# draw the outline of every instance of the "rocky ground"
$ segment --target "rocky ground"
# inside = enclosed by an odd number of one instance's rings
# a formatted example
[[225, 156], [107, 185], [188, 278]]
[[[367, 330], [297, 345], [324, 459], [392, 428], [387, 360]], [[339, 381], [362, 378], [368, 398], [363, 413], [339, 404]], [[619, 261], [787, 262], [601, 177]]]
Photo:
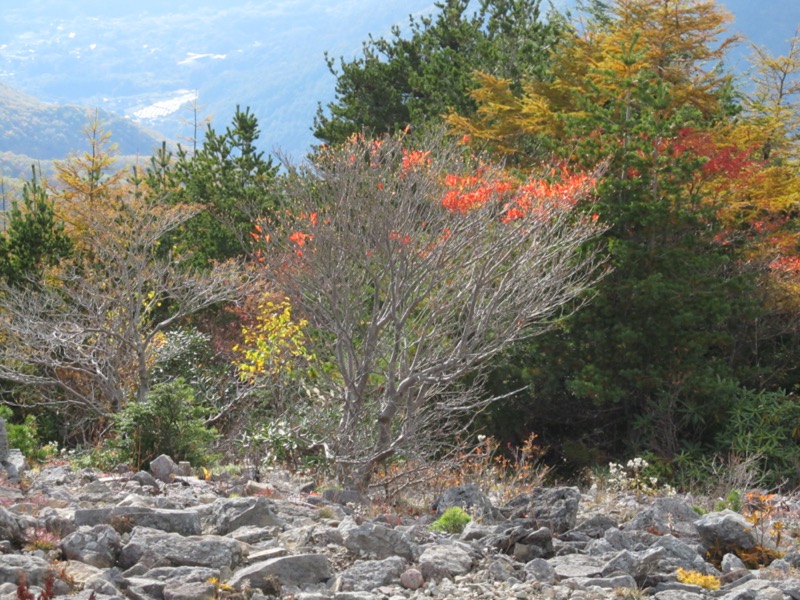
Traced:
[[[497, 507], [475, 486], [452, 487], [437, 501], [435, 513], [458, 504], [476, 516], [459, 535], [430, 531], [435, 514], [415, 518], [376, 513], [358, 494], [333, 490], [318, 493], [282, 472], [270, 472], [261, 483], [243, 478], [217, 481], [188, 476], [167, 457], [160, 457], [149, 471], [109, 475], [55, 464], [20, 474], [20, 484], [7, 481], [0, 488], [0, 599], [39, 598], [198, 600], [216, 598], [291, 598], [295, 600], [398, 600], [432, 598], [465, 599], [626, 599], [691, 600], [698, 598], [800, 600], [800, 553], [790, 535], [791, 519], [800, 509], [791, 498], [768, 499], [769, 506], [750, 507], [751, 520], [729, 509], [700, 516], [689, 498], [678, 496], [659, 497], [563, 487], [536, 489]], [[679, 568], [695, 576], [712, 575], [721, 587], [717, 591], [679, 581]], [[748, 569], [737, 556], [752, 557], [760, 553], [773, 559], [769, 566]], [[17, 589], [22, 573], [33, 596]], [[709, 562], [708, 550], [716, 555], [717, 566]]]

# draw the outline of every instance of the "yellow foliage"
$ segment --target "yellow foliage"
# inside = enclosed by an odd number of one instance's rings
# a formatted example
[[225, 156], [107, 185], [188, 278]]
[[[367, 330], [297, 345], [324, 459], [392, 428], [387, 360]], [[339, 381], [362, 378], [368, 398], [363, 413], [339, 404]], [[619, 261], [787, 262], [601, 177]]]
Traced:
[[516, 142], [527, 135], [543, 135], [558, 139], [564, 137], [564, 125], [568, 120], [582, 117], [584, 106], [617, 106], [620, 114], [608, 115], [613, 121], [621, 123], [636, 111], [633, 89], [649, 85], [668, 84], [670, 93], [658, 116], [663, 121], [689, 104], [707, 115], [719, 109], [717, 93], [727, 80], [707, 67], [723, 57], [726, 49], [737, 40], [733, 36], [717, 41], [732, 17], [711, 0], [688, 2], [681, 0], [617, 0], [609, 6], [609, 21], [590, 22], [557, 47], [553, 55], [552, 79], [544, 81], [532, 80], [524, 83], [522, 95], [514, 95], [509, 81], [486, 74], [475, 74], [479, 85], [472, 95], [478, 105], [476, 115], [469, 120], [454, 114], [447, 119], [457, 134], [469, 134], [472, 139], [489, 142], [501, 154], [517, 153]]
[[243, 328], [243, 344], [235, 346], [234, 350], [241, 353], [242, 359], [237, 363], [242, 379], [249, 379], [258, 376], [266, 376], [274, 379], [283, 374], [293, 374], [296, 361], [306, 361], [312, 358], [306, 348], [307, 337], [305, 332], [308, 322], [304, 318], [296, 321], [292, 317], [292, 308], [289, 299], [285, 298], [277, 304], [266, 295], [259, 304], [255, 325], [251, 328]]
[[679, 582], [699, 586], [711, 590], [716, 590], [720, 588], [720, 579], [711, 575], [705, 575], [697, 571], [688, 571], [682, 568], [678, 568], [676, 574]]

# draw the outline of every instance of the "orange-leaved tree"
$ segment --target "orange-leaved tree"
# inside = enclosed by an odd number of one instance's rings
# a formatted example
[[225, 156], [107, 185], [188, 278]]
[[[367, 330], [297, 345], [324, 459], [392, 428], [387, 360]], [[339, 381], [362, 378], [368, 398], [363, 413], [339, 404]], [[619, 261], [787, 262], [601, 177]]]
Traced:
[[354, 137], [340, 147], [319, 153], [312, 166], [288, 168], [285, 190], [295, 218], [287, 230], [260, 223], [265, 246], [263, 258], [277, 289], [285, 290], [296, 309], [317, 333], [309, 342], [315, 354], [335, 365], [327, 383], [336, 398], [335, 427], [327, 441], [342, 483], [364, 490], [369, 486], [375, 467], [393, 457], [424, 459], [447, 453], [447, 442], [492, 400], [482, 393], [480, 384], [487, 361], [517, 340], [542, 332], [581, 303], [582, 295], [602, 274], [600, 251], [586, 246], [605, 229], [596, 219], [582, 217], [571, 210], [577, 202], [590, 202], [594, 181], [593, 175], [553, 173], [546, 181], [517, 181], [497, 167], [464, 156], [463, 149], [441, 136], [432, 136], [418, 149], [405, 148], [402, 136], [373, 139]]
[[575, 27], [553, 58], [554, 66], [549, 76], [525, 81], [518, 95], [505, 80], [479, 73], [480, 86], [473, 94], [479, 106], [474, 117], [452, 116], [449, 121], [459, 135], [468, 134], [474, 145], [483, 144], [523, 166], [536, 165], [548, 152], [582, 166], [608, 160], [608, 167], [597, 187], [597, 210], [611, 226], [607, 234], [615, 273], [600, 283], [595, 303], [574, 317], [564, 331], [527, 346], [518, 361], [540, 361], [539, 369], [520, 369], [519, 379], [534, 391], [523, 411], [536, 415], [538, 427], [548, 420], [552, 430], [568, 431], [582, 442], [568, 444], [583, 461], [599, 448], [620, 453], [650, 451], [667, 460], [683, 454], [719, 450], [733, 390], [753, 386], [764, 369], [761, 288], [739, 244], [726, 243], [732, 220], [738, 221], [736, 234], [753, 229], [766, 212], [765, 166], [754, 126], [744, 130], [731, 81], [720, 64], [736, 37], [724, 34], [731, 17], [714, 0], [613, 0]]

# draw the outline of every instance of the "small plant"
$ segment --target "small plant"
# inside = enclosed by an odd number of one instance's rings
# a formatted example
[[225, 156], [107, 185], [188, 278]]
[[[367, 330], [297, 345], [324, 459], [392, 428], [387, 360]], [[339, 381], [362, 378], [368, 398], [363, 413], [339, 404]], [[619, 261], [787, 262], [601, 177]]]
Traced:
[[778, 518], [784, 511], [775, 495], [763, 493], [757, 490], [745, 493], [742, 512], [753, 527], [758, 537], [756, 546], [750, 552], [743, 552], [738, 555], [749, 568], [758, 568], [769, 565], [775, 559], [783, 556], [783, 553], [771, 548], [773, 541], [778, 548], [783, 540], [784, 523]]
[[461, 533], [465, 527], [472, 519], [470, 515], [462, 508], [457, 506], [453, 506], [445, 510], [443, 514], [430, 526], [430, 530], [456, 534]]
[[657, 477], [650, 475], [648, 469], [651, 465], [643, 458], [637, 457], [627, 461], [626, 466], [611, 462], [608, 466], [608, 476], [606, 482], [607, 488], [618, 491], [632, 490], [638, 494], [646, 494], [651, 495], [661, 491], [672, 495], [675, 491], [671, 486], [660, 483]]
[[111, 526], [118, 534], [123, 535], [131, 532], [136, 524], [130, 515], [115, 515], [110, 518], [109, 523]]
[[25, 533], [26, 541], [24, 547], [26, 550], [33, 551], [39, 550], [48, 552], [57, 548], [60, 541], [59, 537], [43, 528], [28, 528]]
[[209, 461], [210, 448], [217, 436], [215, 431], [205, 426], [202, 410], [195, 402], [193, 389], [182, 379], [178, 379], [154, 385], [144, 402], [129, 402], [115, 419], [120, 439], [115, 443], [124, 461], [132, 463], [138, 470], [148, 466], [150, 461], [161, 454], [167, 454], [176, 461], [186, 460], [195, 464]]
[[737, 489], [731, 489], [724, 498], [716, 502], [713, 510], [718, 512], [727, 509], [732, 510], [736, 512], [740, 512], [742, 508], [742, 493]]
[[214, 587], [215, 594], [215, 598], [219, 598], [223, 597], [223, 595], [235, 592], [235, 588], [229, 585], [222, 582], [216, 577], [212, 577], [205, 581], [210, 584]]
[[42, 462], [58, 454], [58, 442], [51, 442], [43, 446], [41, 445], [38, 422], [34, 414], [27, 414], [21, 423], [12, 423], [14, 414], [9, 407], [0, 405], [0, 418], [5, 419], [9, 446], [20, 450], [25, 457], [31, 461]]
[[676, 575], [679, 582], [698, 586], [710, 590], [716, 590], [720, 588], [720, 579], [712, 575], [706, 575], [696, 571], [690, 570], [686, 570], [682, 568], [678, 568]]
[[331, 507], [327, 506], [322, 506], [317, 510], [317, 514], [320, 519], [331, 519], [335, 517], [335, 512]]
[[18, 583], [16, 591], [16, 596], [17, 600], [52, 600], [55, 596], [54, 583], [55, 585], [55, 576], [53, 572], [49, 570], [44, 583], [44, 588], [37, 598], [30, 590], [24, 571], [20, 570], [18, 573]]

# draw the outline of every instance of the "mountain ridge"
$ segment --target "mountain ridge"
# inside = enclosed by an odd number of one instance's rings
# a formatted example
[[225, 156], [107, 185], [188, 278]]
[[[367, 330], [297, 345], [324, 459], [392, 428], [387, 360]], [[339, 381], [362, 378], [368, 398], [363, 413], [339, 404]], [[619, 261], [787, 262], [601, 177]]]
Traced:
[[[197, 97], [198, 118], [211, 117], [215, 128], [225, 128], [237, 106], [249, 106], [262, 127], [261, 149], [301, 158], [315, 142], [311, 130], [318, 103], [324, 106], [334, 98], [335, 79], [326, 66], [323, 53], [348, 60], [358, 55], [365, 39], [389, 35], [391, 26], [407, 27], [410, 14], [428, 14], [435, 9], [431, 0], [390, 1], [379, 5], [365, 0], [346, 0], [333, 6], [320, 0], [286, 0], [267, 4], [238, 0], [179, 1], [168, 4], [147, 0], [124, 6], [91, 0], [66, 7], [54, 0], [10, 1], [0, 26], [0, 84], [10, 85], [19, 92], [12, 104], [32, 97], [38, 108], [83, 129], [74, 115], [52, 106], [97, 106], [124, 153], [148, 153], [161, 138], [183, 140], [194, 137], [194, 119], [189, 102], [177, 102], [180, 98]], [[775, 53], [800, 21], [800, 1], [780, 0], [754, 5], [748, 0], [724, 0], [720, 3], [736, 16], [730, 32], [743, 32]], [[179, 108], [152, 119], [140, 119], [141, 124], [162, 133], [152, 140], [132, 144], [119, 136], [135, 136], [128, 129], [139, 115], [154, 114], [154, 105], [172, 100]], [[14, 134], [0, 139], [0, 153], [27, 135], [11, 126], [10, 115], [0, 115], [0, 125]], [[734, 68], [744, 71], [743, 48], [732, 59]], [[44, 157], [42, 147], [29, 153], [33, 158]], [[51, 130], [41, 144], [60, 135]], [[564, 8], [566, 0], [558, 0], [557, 8]], [[753, 28], [764, 33], [753, 37]], [[782, 18], [774, 19], [775, 10]]]

